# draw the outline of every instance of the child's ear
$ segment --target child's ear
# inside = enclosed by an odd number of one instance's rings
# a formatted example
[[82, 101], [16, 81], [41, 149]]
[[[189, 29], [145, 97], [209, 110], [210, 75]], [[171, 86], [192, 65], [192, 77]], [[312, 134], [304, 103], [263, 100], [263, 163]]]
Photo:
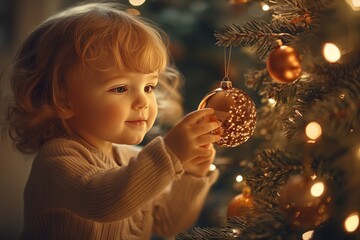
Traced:
[[72, 110], [71, 104], [67, 103], [68, 104], [63, 104], [65, 105], [58, 108], [58, 112], [60, 116], [60, 118], [66, 120], [72, 118], [74, 115], [73, 108]]

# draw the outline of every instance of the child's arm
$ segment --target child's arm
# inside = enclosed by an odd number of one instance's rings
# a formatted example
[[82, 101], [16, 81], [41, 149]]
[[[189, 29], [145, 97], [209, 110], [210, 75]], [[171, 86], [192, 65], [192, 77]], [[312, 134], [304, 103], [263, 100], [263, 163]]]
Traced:
[[197, 177], [187, 174], [182, 175], [181, 179], [172, 183], [170, 191], [163, 193], [154, 203], [154, 210], [153, 214], [154, 218], [153, 232], [160, 236], [170, 236], [183, 231], [194, 223], [198, 217], [202, 209], [209, 190], [218, 177], [218, 170], [216, 170], [203, 177]]
[[[197, 118], [211, 114], [210, 110], [202, 110], [191, 114], [175, 127], [174, 131], [184, 135], [179, 143], [187, 147], [182, 152], [187, 157], [177, 158], [161, 137], [155, 139], [145, 146], [136, 159], [132, 159], [127, 166], [108, 168], [100, 157], [93, 153], [77, 142], [66, 140], [58, 140], [45, 146], [33, 167], [33, 171], [37, 176], [41, 191], [42, 207], [47, 211], [58, 209], [67, 209], [83, 217], [99, 221], [114, 221], [123, 219], [132, 215], [138, 211], [162, 192], [173, 180], [178, 179], [183, 172], [181, 161], [190, 161], [192, 154], [199, 157], [212, 151], [199, 146], [214, 140], [214, 136], [204, 137], [199, 136], [218, 127], [217, 123], [211, 123], [202, 127], [196, 126], [190, 127], [186, 124], [192, 124]], [[170, 134], [171, 139], [175, 134]]]
[[[192, 146], [207, 151], [203, 154], [193, 155], [186, 155], [186, 149], [181, 147], [187, 147], [180, 144], [175, 146], [178, 157], [186, 159], [182, 164], [185, 171], [180, 180], [173, 182], [171, 189], [160, 196], [154, 203], [154, 213], [153, 211], [154, 220], [153, 231], [160, 236], [170, 236], [184, 230], [196, 221], [205, 201], [208, 192], [212, 184], [216, 181], [218, 174], [217, 170], [209, 174], [209, 165], [213, 162], [216, 152], [212, 143], [199, 141]], [[217, 139], [221, 137], [217, 135], [210, 135], [206, 125], [213, 123], [218, 124], [216, 121], [207, 115], [200, 118], [192, 118], [195, 120], [188, 125], [186, 121], [177, 125], [178, 127], [182, 125], [182, 131], [173, 130], [169, 132], [174, 134], [173, 139], [177, 139], [181, 144], [181, 139], [184, 135], [189, 134], [196, 132], [193, 128], [206, 129], [203, 133], [196, 138], [209, 138]], [[164, 142], [167, 143], [168, 137], [167, 135]], [[185, 131], [191, 129], [189, 133]]]
[[101, 222], [106, 221], [114, 221], [123, 219], [133, 215], [162, 192], [174, 179], [178, 179], [183, 172], [181, 162], [169, 153], [162, 139], [158, 137], [145, 146], [136, 158], [130, 159], [128, 166], [115, 166], [111, 168], [102, 166], [103, 162], [77, 142], [65, 140], [58, 140], [47, 145], [35, 160], [32, 171], [35, 177], [39, 191], [41, 202], [36, 202], [46, 211], [61, 209], [67, 209], [83, 217]]

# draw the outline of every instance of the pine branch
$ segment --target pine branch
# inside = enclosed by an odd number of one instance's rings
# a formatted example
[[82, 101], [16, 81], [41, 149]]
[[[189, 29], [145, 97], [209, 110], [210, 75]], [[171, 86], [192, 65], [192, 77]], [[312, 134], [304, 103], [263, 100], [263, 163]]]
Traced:
[[250, 167], [246, 169], [244, 174], [247, 182], [255, 194], [262, 194], [273, 198], [273, 201], [277, 196], [279, 187], [285, 183], [290, 177], [297, 174], [301, 172], [303, 168], [302, 162], [296, 157], [289, 155], [289, 154], [279, 150], [265, 150], [257, 156]]
[[223, 26], [215, 31], [215, 36], [217, 40], [216, 44], [217, 46], [226, 47], [232, 46], [237, 47], [252, 47], [255, 51], [255, 55], [259, 56], [261, 60], [264, 59], [268, 52], [276, 46], [276, 40], [280, 39], [284, 44], [291, 45], [298, 41], [299, 36], [304, 33], [313, 33], [317, 28], [319, 24], [319, 18], [321, 11], [325, 11], [327, 7], [322, 3], [312, 3], [315, 1], [297, 0], [289, 0], [285, 1], [272, 1], [273, 5], [272, 8], [274, 12], [272, 21], [268, 23], [264, 21], [256, 21], [252, 20], [247, 22], [242, 26], [236, 24]]
[[306, 27], [290, 23], [281, 19], [277, 19], [269, 24], [263, 21], [258, 22], [253, 20], [245, 23], [243, 27], [235, 24], [231, 25], [226, 25], [221, 27], [215, 32], [215, 36], [217, 40], [216, 45], [223, 47], [233, 46], [236, 47], [252, 47], [255, 51], [256, 55], [263, 59], [268, 52], [274, 47], [277, 39], [281, 39], [284, 44], [291, 44], [295, 39], [297, 34], [301, 33], [306, 31]]
[[227, 219], [227, 222], [225, 226], [218, 228], [195, 228], [186, 232], [179, 234], [176, 239], [182, 240], [223, 239], [250, 240], [264, 240], [279, 239], [277, 240], [286, 239], [297, 239], [296, 234], [288, 223], [286, 218], [280, 209], [275, 205], [266, 201], [264, 197], [258, 196], [253, 199], [254, 207], [245, 212], [242, 216]]
[[[314, 120], [322, 124], [324, 128], [323, 131], [328, 132], [337, 137], [348, 134], [352, 131], [360, 132], [360, 124], [358, 120], [360, 117], [360, 103], [359, 99], [360, 89], [360, 84], [357, 80], [360, 76], [360, 67], [351, 70], [348, 68], [342, 72], [341, 70], [333, 72], [333, 70], [328, 72], [329, 74], [324, 75], [323, 78], [328, 80], [324, 83], [321, 77], [319, 77], [319, 81], [312, 80], [309, 86], [301, 91], [296, 97], [298, 100], [293, 106], [288, 118], [283, 121], [288, 139], [291, 139], [299, 130], [303, 129], [307, 123]], [[334, 78], [332, 77], [332, 73], [337, 76]]]

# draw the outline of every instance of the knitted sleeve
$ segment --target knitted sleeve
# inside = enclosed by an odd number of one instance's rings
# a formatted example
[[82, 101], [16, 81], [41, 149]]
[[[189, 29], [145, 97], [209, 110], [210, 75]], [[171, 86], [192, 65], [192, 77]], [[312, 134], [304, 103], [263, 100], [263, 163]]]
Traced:
[[197, 219], [201, 211], [209, 190], [210, 188], [217, 179], [219, 174], [217, 169], [204, 177], [197, 177], [186, 174], [182, 175], [181, 179], [173, 182], [170, 189], [162, 194], [155, 200], [154, 204], [153, 219], [154, 217], [153, 232], [160, 236], [171, 236], [184, 230], [193, 224]]
[[94, 161], [95, 161], [90, 152], [74, 141], [66, 140], [47, 145], [44, 151], [39, 153], [34, 171], [38, 171], [38, 181], [41, 186], [39, 189], [43, 208], [56, 209], [67, 209], [83, 217], [91, 219], [99, 222], [120, 220], [130, 216], [137, 212], [146, 203], [152, 200], [164, 190], [174, 179], [178, 179], [183, 172], [180, 162], [176, 159], [171, 158], [165, 147], [162, 138], [158, 137], [152, 141], [140, 151], [137, 159], [132, 159], [127, 166], [115, 167], [109, 169], [99, 166], [95, 166]]

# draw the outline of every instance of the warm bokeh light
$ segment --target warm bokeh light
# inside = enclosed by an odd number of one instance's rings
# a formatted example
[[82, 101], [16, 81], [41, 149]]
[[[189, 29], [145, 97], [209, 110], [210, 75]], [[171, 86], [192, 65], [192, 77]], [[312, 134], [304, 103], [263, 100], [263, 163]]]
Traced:
[[269, 5], [265, 4], [263, 5], [262, 6], [262, 10], [264, 11], [268, 11], [270, 9]]
[[214, 171], [216, 168], [217, 167], [213, 164], [211, 164], [209, 168], [209, 171]]
[[238, 182], [242, 182], [243, 181], [243, 177], [240, 175], [239, 174], [236, 178], [237, 183]]
[[335, 44], [331, 43], [325, 43], [323, 47], [323, 55], [324, 57], [327, 61], [332, 63], [336, 62], [341, 58], [341, 54], [339, 49]]
[[360, 0], [346, 0], [351, 7], [354, 11], [359, 11], [360, 9]]
[[306, 126], [305, 130], [306, 136], [311, 139], [314, 140], [321, 136], [322, 132], [322, 129], [320, 124], [316, 122], [311, 122]]
[[344, 227], [347, 232], [353, 232], [358, 228], [359, 224], [359, 217], [358, 213], [352, 213], [345, 219], [344, 223]]
[[356, 155], [357, 159], [360, 159], [360, 146], [359, 146], [356, 152]]
[[308, 240], [312, 239], [313, 233], [315, 231], [311, 230], [309, 231], [308, 231], [304, 233], [303, 232], [302, 239], [304, 240]]
[[324, 184], [322, 182], [318, 182], [314, 184], [313, 184], [310, 190], [312, 196], [317, 197], [321, 196], [324, 192], [325, 188]]
[[138, 6], [142, 5], [145, 1], [146, 0], [129, 0], [129, 3], [134, 6]]

